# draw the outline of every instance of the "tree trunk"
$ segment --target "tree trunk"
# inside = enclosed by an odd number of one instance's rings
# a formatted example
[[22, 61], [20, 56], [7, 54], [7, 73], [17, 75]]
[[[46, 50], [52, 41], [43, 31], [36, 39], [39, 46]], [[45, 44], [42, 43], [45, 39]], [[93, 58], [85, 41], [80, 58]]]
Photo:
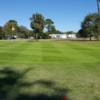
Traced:
[[34, 33], [34, 39], [36, 39], [36, 33]]
[[97, 6], [98, 12], [100, 15], [100, 0], [97, 0]]
[[90, 35], [90, 42], [92, 39], [92, 35]]

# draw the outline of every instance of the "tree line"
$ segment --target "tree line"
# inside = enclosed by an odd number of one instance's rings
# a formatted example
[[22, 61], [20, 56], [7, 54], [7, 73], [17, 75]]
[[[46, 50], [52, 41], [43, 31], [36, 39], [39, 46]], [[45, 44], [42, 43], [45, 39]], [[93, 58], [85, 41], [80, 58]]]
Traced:
[[5, 26], [0, 26], [0, 39], [6, 39], [11, 38], [11, 39], [15, 38], [15, 36], [19, 37], [20, 38], [26, 38], [26, 39], [30, 37], [34, 37], [36, 39], [44, 39], [49, 38], [49, 34], [56, 33], [57, 31], [55, 27], [54, 23], [51, 19], [47, 18], [49, 19], [45, 19], [43, 15], [38, 13], [35, 13], [35, 15], [34, 13], [30, 19], [30, 24], [31, 30], [30, 30], [24, 26], [19, 26], [17, 22], [18, 21], [12, 20], [10, 20], [3, 25]]
[[57, 30], [54, 24], [54, 21], [52, 19], [48, 18], [46, 19], [43, 15], [39, 13], [35, 13], [35, 15], [34, 13], [30, 19], [30, 24], [31, 30], [30, 30], [24, 26], [19, 26], [17, 22], [18, 21], [13, 20], [9, 20], [8, 22], [3, 25], [5, 26], [0, 26], [0, 39], [16, 38], [14, 37], [16, 36], [20, 38], [23, 38], [28, 39], [26, 38], [34, 37], [34, 39], [46, 39], [50, 38], [50, 34], [76, 34], [77, 36], [77, 38], [89, 38], [91, 41], [93, 37], [94, 39], [99, 40], [100, 36], [100, 14], [96, 13], [90, 14], [85, 17], [81, 24], [81, 29], [77, 32], [70, 31], [68, 32], [62, 32]]
[[94, 14], [90, 14], [86, 16], [81, 24], [81, 29], [78, 31], [77, 36], [77, 37], [88, 38], [91, 40], [93, 39], [91, 38], [97, 39], [95, 40], [99, 40], [100, 36], [100, 14], [96, 13], [92, 13]]

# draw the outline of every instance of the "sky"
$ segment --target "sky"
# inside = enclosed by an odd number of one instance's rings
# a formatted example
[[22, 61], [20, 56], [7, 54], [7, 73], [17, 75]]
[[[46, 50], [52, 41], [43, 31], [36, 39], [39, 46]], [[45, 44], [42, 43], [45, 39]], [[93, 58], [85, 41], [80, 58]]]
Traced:
[[55, 23], [56, 28], [59, 30], [64, 32], [69, 31], [75, 31], [75, 32], [79, 30], [80, 28], [80, 24], [86, 15], [92, 13], [97, 12], [96, 1], [97, 0], [0, 0], [0, 26], [3, 26], [8, 20], [13, 19], [17, 21], [19, 25], [23, 25], [29, 28], [30, 28], [30, 20], [29, 20], [33, 13], [40, 13], [46, 18], [51, 18]]

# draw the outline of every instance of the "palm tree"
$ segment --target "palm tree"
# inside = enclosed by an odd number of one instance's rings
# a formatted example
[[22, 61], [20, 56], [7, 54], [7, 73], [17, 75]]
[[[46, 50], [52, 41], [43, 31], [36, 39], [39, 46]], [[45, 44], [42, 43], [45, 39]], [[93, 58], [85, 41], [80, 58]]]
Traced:
[[97, 0], [97, 3], [98, 13], [100, 13], [100, 0]]
[[45, 25], [44, 18], [41, 14], [37, 13], [35, 14], [33, 14], [33, 15], [30, 20], [31, 20], [31, 28], [34, 30], [35, 34], [35, 39], [39, 39], [38, 38], [41, 33], [43, 33], [44, 25]]

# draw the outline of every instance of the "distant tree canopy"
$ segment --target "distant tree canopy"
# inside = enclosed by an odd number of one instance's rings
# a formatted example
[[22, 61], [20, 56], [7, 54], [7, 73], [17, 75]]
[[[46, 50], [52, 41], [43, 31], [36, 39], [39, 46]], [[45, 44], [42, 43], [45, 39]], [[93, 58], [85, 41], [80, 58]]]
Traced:
[[55, 29], [54, 22], [50, 19], [46, 19], [45, 22], [45, 26], [47, 30], [47, 33], [50, 34], [57, 32], [56, 31], [56, 27]]
[[[55, 32], [56, 32], [56, 27], [55, 29], [54, 22], [50, 19], [45, 19], [43, 15], [38, 13], [34, 13], [36, 14], [33, 14], [30, 20], [31, 20], [31, 24], [30, 25], [33, 30], [35, 39], [44, 38], [42, 39], [47, 38], [49, 38], [49, 34], [51, 34]], [[48, 30], [44, 32], [45, 29]]]
[[93, 14], [90, 14], [86, 16], [81, 24], [81, 28], [78, 33], [78, 36], [81, 37], [90, 37], [90, 41], [92, 37], [95, 37], [98, 41], [100, 34], [100, 15], [96, 13]]
[[[53, 20], [49, 18], [45, 18], [42, 14], [38, 13], [34, 13], [30, 19], [30, 25], [32, 30], [29, 29], [24, 26], [19, 26], [16, 20], [10, 20], [4, 24], [5, 25], [1, 27], [0, 25], [0, 39], [6, 39], [7, 36], [7, 38], [10, 37], [14, 37], [15, 35], [19, 37], [20, 38], [28, 38], [32, 37], [32, 38], [34, 37], [36, 39], [45, 39], [50, 38], [50, 35], [48, 34], [63, 34], [63, 33], [68, 35], [71, 34], [76, 34], [75, 32], [71, 31], [66, 32], [62, 32], [58, 30], [56, 30], [56, 28], [54, 24], [54, 21]], [[99, 40], [100, 36], [100, 14], [96, 13], [92, 13], [94, 14], [90, 14], [85, 17], [81, 24], [81, 28], [77, 33], [77, 37], [90, 38], [91, 41], [92, 38], [93, 37], [98, 40]]]
[[0, 39], [5, 39], [12, 38], [13, 40], [14, 36], [16, 36], [20, 38], [29, 38], [27, 37], [33, 36], [33, 32], [24, 26], [19, 26], [17, 22], [18, 21], [13, 20], [9, 20], [8, 23], [7, 21], [3, 27], [0, 27]]
[[46, 19], [45, 21], [45, 25], [47, 29], [48, 33], [51, 32], [51, 27], [53, 26], [54, 22], [50, 19]]
[[4, 34], [13, 35], [17, 33], [18, 26], [17, 21], [13, 20], [9, 20], [4, 26], [3, 28], [3, 32]]
[[4, 38], [3, 37], [3, 28], [4, 27], [0, 26], [0, 39]]
[[2, 32], [2, 26], [0, 26], [0, 35]]
[[64, 33], [58, 30], [55, 30], [54, 34], [62, 34]]
[[33, 35], [33, 32], [32, 34], [31, 30], [28, 29], [24, 26], [19, 26], [18, 29], [18, 36], [21, 38], [26, 38], [27, 40], [28, 37]]
[[35, 13], [35, 15], [34, 13], [30, 19], [31, 22], [30, 25], [32, 29], [32, 30], [29, 29], [24, 26], [19, 26], [16, 20], [10, 20], [4, 24], [5, 25], [1, 27], [0, 25], [0, 39], [13, 39], [13, 37], [25, 38], [29, 38], [34, 37], [36, 39], [45, 39], [50, 38], [49, 34], [52, 34], [57, 32], [56, 27], [55, 29], [54, 23], [51, 19], [47, 18], [49, 19], [45, 19], [43, 15], [38, 13]]
[[31, 20], [31, 27], [33, 30], [35, 34], [35, 39], [41, 38], [40, 37], [41, 33], [43, 33], [44, 27], [45, 25], [44, 21], [45, 23], [44, 18], [41, 14], [37, 13], [35, 14], [33, 14], [30, 20]]
[[77, 34], [73, 31], [69, 31], [65, 33], [68, 35], [73, 34]]
[[87, 32], [85, 31], [87, 30], [81, 29], [77, 32], [77, 37], [81, 38], [79, 37], [85, 38], [89, 37]]

